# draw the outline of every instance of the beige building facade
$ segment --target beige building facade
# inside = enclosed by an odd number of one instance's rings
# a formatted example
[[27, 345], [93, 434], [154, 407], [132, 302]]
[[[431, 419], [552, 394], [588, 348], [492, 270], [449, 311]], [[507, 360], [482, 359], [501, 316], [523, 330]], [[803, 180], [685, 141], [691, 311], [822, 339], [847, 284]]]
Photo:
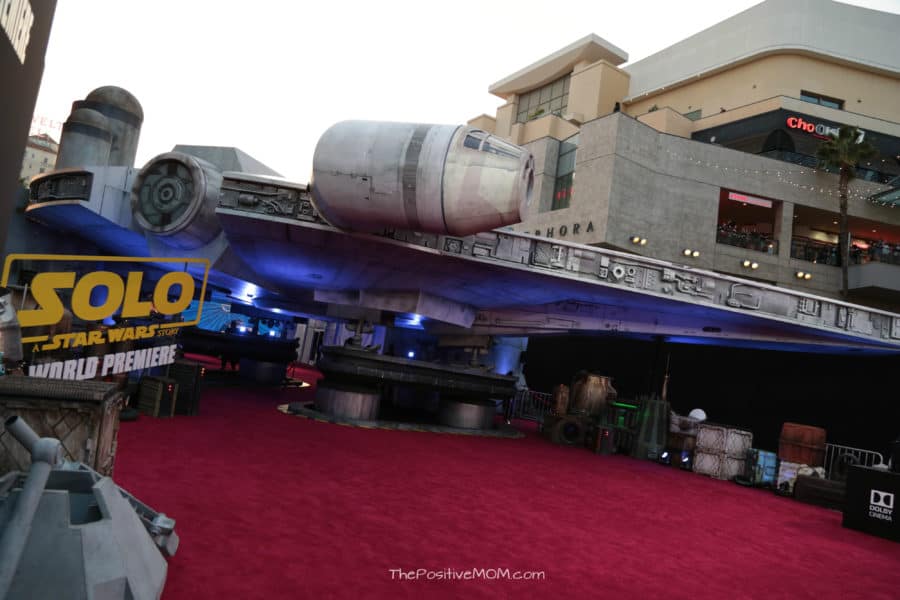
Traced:
[[900, 308], [900, 211], [893, 210], [892, 190], [900, 178], [900, 29], [900, 15], [874, 11], [827, 0], [768, 0], [643, 60], [628, 65], [626, 52], [593, 34], [491, 85], [488, 91], [506, 100], [493, 116], [481, 115], [469, 123], [529, 148], [535, 156], [535, 192], [524, 220], [512, 230], [619, 249], [831, 296], [840, 292], [840, 268], [837, 253], [838, 177], [820, 167], [815, 155], [817, 147], [841, 125], [855, 125], [880, 154], [860, 167], [850, 189], [850, 227], [854, 247], [850, 271], [853, 299], [891, 309]]
[[52, 171], [55, 167], [58, 151], [58, 143], [49, 136], [45, 134], [30, 135], [26, 144], [20, 176], [20, 180], [27, 182], [34, 176], [43, 173]]

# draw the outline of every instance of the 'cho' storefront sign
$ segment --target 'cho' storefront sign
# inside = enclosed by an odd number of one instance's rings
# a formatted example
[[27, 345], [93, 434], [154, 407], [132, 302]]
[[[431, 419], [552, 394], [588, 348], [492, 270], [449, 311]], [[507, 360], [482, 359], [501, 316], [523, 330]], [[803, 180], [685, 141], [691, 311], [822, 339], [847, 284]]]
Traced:
[[[56, 262], [127, 263], [130, 267], [122, 274], [113, 271], [97, 270], [80, 275], [72, 270], [38, 272], [33, 278], [29, 289], [36, 307], [18, 311], [18, 319], [22, 332], [22, 345], [30, 348], [34, 357], [45, 351], [73, 351], [73, 359], [34, 363], [29, 368], [29, 376], [69, 379], [88, 379], [174, 363], [176, 345], [170, 342], [182, 327], [196, 325], [200, 319], [210, 263], [205, 259], [11, 254], [5, 261], [0, 287], [6, 287], [13, 264], [17, 261], [29, 261], [33, 264]], [[146, 272], [139, 267], [150, 263], [168, 263], [196, 266], [203, 274], [199, 296], [193, 275], [185, 270], [166, 272], [154, 285], [151, 299], [141, 298]], [[128, 325], [85, 331], [57, 331], [65, 319], [67, 307], [73, 316], [86, 321], [101, 322], [117, 314], [124, 320], [147, 321], [143, 324]], [[74, 357], [74, 351], [91, 346], [153, 339], [160, 338], [169, 343], [154, 346], [96, 356]], [[200, 297], [196, 319], [191, 322], [162, 320], [179, 314], [189, 307], [195, 296]], [[63, 298], [70, 298], [68, 308]]]
[[[824, 124], [806, 120], [799, 116], [791, 115], [786, 120], [786, 124], [788, 128], [805, 132], [822, 139], [828, 139], [832, 135], [837, 136], [839, 132], [839, 127]], [[859, 134], [856, 142], [861, 142], [865, 136], [865, 131], [858, 129]]]

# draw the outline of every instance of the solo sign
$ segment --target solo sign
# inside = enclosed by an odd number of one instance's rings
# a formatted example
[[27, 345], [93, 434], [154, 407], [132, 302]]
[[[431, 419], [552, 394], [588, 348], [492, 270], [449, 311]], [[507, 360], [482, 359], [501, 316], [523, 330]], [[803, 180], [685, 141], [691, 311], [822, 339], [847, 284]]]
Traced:
[[[7, 257], [0, 280], [0, 288], [7, 285], [12, 266], [17, 261], [28, 261], [32, 264], [46, 262], [123, 263], [119, 272], [100, 270], [80, 274], [73, 270], [40, 272], [34, 276], [29, 288], [36, 307], [18, 311], [18, 322], [23, 330], [22, 344], [33, 344], [33, 352], [67, 349], [167, 336], [168, 345], [161, 349], [150, 349], [136, 361], [122, 353], [91, 359], [77, 359], [82, 362], [75, 369], [76, 360], [63, 361], [48, 368], [33, 364], [29, 370], [31, 375], [69, 379], [80, 379], [92, 377], [98, 361], [103, 365], [103, 375], [135, 369], [172, 363], [175, 353], [170, 339], [180, 327], [196, 325], [200, 320], [210, 264], [206, 259], [12, 254]], [[65, 319], [66, 299], [72, 315], [84, 321], [101, 322], [117, 314], [124, 319], [142, 319], [174, 317], [188, 308], [195, 297], [200, 299], [196, 318], [189, 322], [171, 320], [131, 326], [114, 327], [88, 331], [51, 333]], [[167, 272], [153, 285], [152, 299], [142, 299], [142, 290], [147, 274], [140, 267], [151, 263], [194, 267], [193, 272], [203, 276], [198, 296], [194, 275], [185, 270]], [[39, 333], [29, 328], [41, 328], [49, 333]]]
[[[812, 134], [816, 137], [828, 140], [830, 135], [838, 136], [839, 131], [839, 127], [831, 126], [820, 123], [815, 123], [805, 120], [801, 117], [795, 116], [791, 116], [787, 118], [786, 123], [789, 128], [803, 131]], [[865, 132], [859, 129], [859, 135], [856, 142], [861, 142], [865, 136]]]

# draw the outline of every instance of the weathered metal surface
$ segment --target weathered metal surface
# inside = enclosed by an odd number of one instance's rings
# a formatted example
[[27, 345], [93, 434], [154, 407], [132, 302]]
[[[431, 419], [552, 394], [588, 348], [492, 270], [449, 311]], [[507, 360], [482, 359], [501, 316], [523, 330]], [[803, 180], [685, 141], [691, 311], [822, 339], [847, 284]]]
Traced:
[[529, 203], [533, 181], [533, 159], [528, 151], [472, 127], [442, 125], [361, 121], [344, 121], [329, 128], [319, 140], [314, 154], [312, 193], [315, 206], [328, 222], [344, 230], [377, 232], [387, 227], [397, 227], [426, 232], [469, 234], [519, 222], [520, 216]]
[[561, 416], [567, 414], [570, 398], [570, 390], [568, 386], [564, 384], [559, 384], [553, 388], [552, 397], [553, 413]]
[[605, 412], [608, 403], [616, 399], [617, 393], [612, 384], [612, 379], [609, 377], [585, 371], [581, 371], [574, 376], [571, 388], [571, 401], [567, 411], [572, 414], [596, 417]]
[[[471, 326], [476, 333], [509, 335], [580, 330], [648, 335], [692, 336], [717, 340], [792, 345], [804, 350], [841, 351], [848, 349], [900, 351], [900, 315], [683, 265], [575, 243], [498, 230], [470, 235], [448, 235], [440, 232], [456, 229], [436, 228], [429, 232], [405, 230], [417, 222], [424, 229], [431, 216], [408, 213], [402, 185], [393, 190], [393, 200], [381, 209], [393, 211], [392, 219], [378, 220], [361, 207], [359, 195], [339, 196], [353, 214], [344, 226], [358, 229], [357, 222], [377, 235], [350, 233], [333, 228], [314, 209], [310, 194], [303, 186], [274, 178], [229, 173], [215, 213], [225, 233], [202, 250], [214, 263], [210, 281], [239, 279], [261, 287], [254, 301], [286, 306], [318, 290], [356, 292], [362, 307], [366, 290], [383, 305], [385, 294], [412, 291], [432, 295], [478, 311]], [[60, 227], [66, 227], [72, 209], [48, 198], [47, 202], [31, 204], [29, 214]], [[122, 236], [102, 236], [112, 251], [133, 243], [130, 214], [117, 216], [109, 211], [101, 214], [122, 229]], [[351, 179], [360, 185], [365, 172], [351, 169], [352, 157], [333, 175], [335, 186], [345, 190]], [[439, 323], [445, 315], [426, 306], [422, 315]], [[415, 208], [428, 187], [417, 180]], [[158, 255], [160, 242], [142, 241]], [[325, 195], [329, 185], [319, 176], [318, 188]], [[38, 189], [51, 174], [36, 179], [32, 189]], [[342, 210], [328, 204], [329, 219]], [[402, 163], [393, 164], [395, 172], [403, 173]], [[72, 231], [85, 231], [84, 222]], [[93, 188], [102, 185], [95, 175]]]
[[12, 599], [37, 598], [110, 598], [159, 599], [164, 586], [167, 568], [164, 556], [172, 556], [178, 548], [178, 537], [174, 530], [175, 522], [164, 514], [158, 513], [116, 486], [113, 481], [80, 463], [62, 463], [59, 440], [39, 437], [17, 416], [7, 420], [8, 435], [29, 448], [33, 460], [28, 476], [15, 470], [0, 479], [0, 597]]
[[283, 384], [286, 378], [287, 370], [287, 362], [276, 362], [264, 361], [248, 358], [241, 358], [239, 365], [239, 371], [242, 378], [247, 379], [263, 385], [279, 385]]
[[[506, 307], [489, 306], [466, 293], [469, 304], [480, 305], [472, 327], [477, 332], [508, 335], [581, 330], [678, 335], [809, 344], [838, 347], [854, 339], [857, 345], [869, 344], [900, 350], [900, 315], [682, 265], [605, 249], [506, 231], [491, 231], [468, 236], [454, 236], [388, 229], [376, 236], [354, 237], [365, 257], [380, 250], [389, 255], [425, 253], [503, 269], [510, 280], [518, 278], [516, 273], [539, 275], [544, 287], [529, 287], [528, 296], [537, 299], [525, 302], [511, 293], [521, 290], [510, 286]], [[289, 235], [301, 252], [307, 242], [318, 248], [327, 244], [326, 239], [343, 235], [320, 220], [286, 220], [258, 215], [257, 219], [294, 223], [298, 229]], [[252, 226], [240, 217], [251, 216], [246, 209], [220, 206], [218, 212], [226, 230]], [[716, 311], [707, 320], [694, 315], [679, 320], [677, 303]], [[556, 286], [572, 287], [574, 283], [585, 285], [565, 300], [549, 293]], [[434, 291], [427, 272], [416, 285], [423, 291]], [[445, 288], [441, 292], [456, 301], [464, 290]], [[617, 298], [623, 291], [636, 300], [628, 305]], [[457, 272], [478, 269], [477, 265], [452, 267]], [[615, 304], [604, 304], [604, 296], [616, 295]], [[676, 303], [672, 310], [659, 306], [669, 302]], [[315, 283], [296, 281], [298, 285], [315, 287]], [[324, 267], [337, 259], [330, 256]]]
[[86, 166], [108, 166], [112, 136], [109, 123], [103, 114], [89, 108], [80, 108], [72, 111], [63, 126], [57, 156], [56, 169], [79, 168]]
[[308, 192], [308, 186], [273, 177], [227, 171], [223, 175], [223, 180], [218, 202], [219, 206], [242, 209], [269, 215], [275, 215], [310, 221], [315, 221], [317, 216]]
[[73, 109], [78, 110], [87, 108], [98, 112], [106, 117], [111, 137], [108, 164], [112, 166], [120, 166], [133, 167], [138, 145], [143, 118], [143, 110], [137, 99], [129, 92], [122, 88], [114, 86], [103, 86], [90, 92], [84, 100], [73, 102]]
[[0, 375], [3, 370], [3, 361], [13, 362], [22, 360], [23, 352], [21, 340], [21, 331], [16, 311], [13, 303], [11, 290], [0, 287]]
[[470, 369], [406, 359], [338, 346], [324, 346], [316, 367], [327, 377], [339, 381], [371, 382], [380, 385], [384, 383], [416, 385], [442, 392], [456, 392], [492, 398], [509, 398], [515, 394], [516, 378], [492, 373], [484, 369], [474, 368]]
[[[106, 476], [113, 473], [120, 410], [123, 403], [123, 397], [114, 384], [94, 381], [69, 381], [10, 376], [0, 378], [0, 418], [5, 419], [13, 415], [19, 415], [33, 427], [41, 437], [60, 439], [66, 460], [82, 462]], [[0, 430], [0, 473], [13, 470], [27, 470], [31, 462], [29, 451], [16, 442], [5, 430]]]
[[32, 462], [27, 479], [21, 487], [14, 508], [6, 520], [0, 538], [0, 598], [6, 598], [15, 577], [20, 560], [25, 550], [39, 504], [52, 469], [61, 462], [61, 447], [58, 440], [38, 437], [18, 416], [12, 416], [5, 420], [5, 430], [29, 453]]
[[454, 400], [442, 400], [438, 418], [439, 422], [443, 425], [467, 429], [489, 429], [493, 427], [496, 413], [496, 406], [492, 403], [479, 403]]
[[159, 155], [149, 161], [135, 179], [132, 197], [132, 210], [135, 223], [142, 229], [153, 234], [162, 242], [171, 247], [187, 250], [194, 250], [202, 247], [214, 240], [222, 231], [214, 212], [219, 200], [222, 175], [214, 166], [195, 157], [180, 153], [171, 152]]
[[333, 387], [326, 383], [322, 383], [317, 387], [315, 402], [317, 408], [324, 414], [342, 418], [362, 420], [377, 420], [379, 412], [380, 392], [374, 391], [337, 387]]

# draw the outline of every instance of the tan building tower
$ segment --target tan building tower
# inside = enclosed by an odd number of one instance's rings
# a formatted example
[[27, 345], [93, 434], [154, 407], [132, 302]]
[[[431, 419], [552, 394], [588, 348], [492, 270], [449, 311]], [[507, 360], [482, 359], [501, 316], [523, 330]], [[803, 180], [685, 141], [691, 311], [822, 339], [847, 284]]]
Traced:
[[20, 180], [28, 181], [35, 175], [51, 171], [55, 168], [58, 151], [58, 143], [46, 134], [38, 134], [29, 136], [27, 141], [20, 174]]

